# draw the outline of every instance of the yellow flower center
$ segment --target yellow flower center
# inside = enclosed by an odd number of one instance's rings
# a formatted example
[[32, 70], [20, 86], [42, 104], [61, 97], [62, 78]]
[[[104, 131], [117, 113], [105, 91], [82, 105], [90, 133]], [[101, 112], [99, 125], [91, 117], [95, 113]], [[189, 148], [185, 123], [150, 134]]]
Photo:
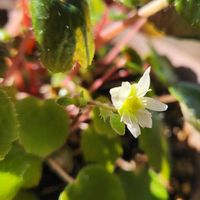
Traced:
[[127, 114], [132, 114], [132, 115], [136, 114], [138, 110], [143, 109], [144, 109], [144, 106], [141, 100], [137, 95], [137, 90], [134, 84], [133, 86], [132, 84], [130, 93], [129, 95], [127, 99], [126, 99], [121, 107], [118, 111], [119, 111], [120, 115]]

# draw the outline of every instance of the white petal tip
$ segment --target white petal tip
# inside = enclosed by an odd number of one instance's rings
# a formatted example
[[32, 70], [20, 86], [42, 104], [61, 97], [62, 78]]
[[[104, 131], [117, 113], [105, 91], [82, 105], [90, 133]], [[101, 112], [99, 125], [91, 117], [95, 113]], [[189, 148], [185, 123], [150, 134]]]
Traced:
[[166, 111], [168, 109], [168, 105], [165, 104], [165, 107], [163, 111]]

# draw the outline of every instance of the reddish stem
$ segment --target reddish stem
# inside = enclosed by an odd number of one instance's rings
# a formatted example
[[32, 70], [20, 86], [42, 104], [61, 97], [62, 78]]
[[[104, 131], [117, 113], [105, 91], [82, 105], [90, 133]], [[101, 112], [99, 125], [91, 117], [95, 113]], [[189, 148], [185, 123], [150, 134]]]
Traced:
[[127, 27], [134, 23], [137, 18], [136, 12], [132, 12], [128, 14], [129, 16], [126, 20], [115, 22], [108, 26], [103, 30], [101, 32], [99, 35], [99, 36], [96, 41], [96, 47], [97, 49], [101, 47], [104, 44], [113, 38]]
[[13, 61], [10, 68], [5, 76], [3, 83], [4, 85], [10, 77], [14, 76], [16, 84], [20, 89], [24, 88], [24, 83], [22, 75], [20, 72], [20, 70], [23, 65], [24, 59], [24, 55], [26, 52], [29, 46], [29, 44], [27, 47], [28, 42], [32, 36], [32, 34], [29, 30], [29, 32], [27, 32], [24, 38], [23, 38], [19, 47], [18, 53], [13, 59]]
[[91, 86], [89, 90], [91, 91], [89, 92], [93, 92], [100, 88], [116, 71], [125, 65], [126, 61], [126, 59], [120, 59], [115, 66], [111, 67], [102, 77], [96, 80], [95, 81]]
[[23, 17], [22, 22], [24, 26], [28, 28], [29, 27], [31, 26], [31, 21], [29, 12], [29, 8], [28, 1], [26, 0], [21, 0], [20, 4], [23, 12]]
[[145, 18], [142, 18], [138, 19], [131, 27], [129, 32], [128, 30], [128, 33], [124, 36], [122, 40], [121, 39], [108, 54], [104, 59], [104, 63], [107, 65], [111, 63], [117, 56], [125, 45], [127, 44], [146, 22], [148, 20]]

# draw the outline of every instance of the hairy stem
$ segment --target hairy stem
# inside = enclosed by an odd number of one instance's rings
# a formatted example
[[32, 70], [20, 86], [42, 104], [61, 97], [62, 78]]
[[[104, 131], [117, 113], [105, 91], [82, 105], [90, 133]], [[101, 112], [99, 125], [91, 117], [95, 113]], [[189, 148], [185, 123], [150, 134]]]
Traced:
[[88, 102], [90, 105], [98, 106], [102, 108], [110, 110], [114, 112], [118, 111], [112, 106], [108, 104], [97, 101], [91, 100]]

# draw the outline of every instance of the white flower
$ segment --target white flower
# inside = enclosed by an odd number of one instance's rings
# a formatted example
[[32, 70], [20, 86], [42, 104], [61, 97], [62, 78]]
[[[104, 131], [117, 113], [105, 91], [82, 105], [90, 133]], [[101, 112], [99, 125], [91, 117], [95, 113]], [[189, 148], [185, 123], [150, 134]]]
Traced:
[[140, 127], [140, 125], [143, 129], [144, 127], [151, 128], [152, 126], [152, 116], [150, 112], [147, 110], [158, 111], [163, 111], [167, 110], [168, 106], [166, 104], [162, 103], [159, 101], [149, 97], [144, 97], [147, 92], [149, 91], [150, 81], [150, 68], [148, 68], [144, 73], [143, 75], [137, 84], [132, 84], [132, 85], [128, 82], [122, 82], [121, 86], [119, 87], [112, 88], [110, 91], [112, 102], [114, 106], [118, 111], [121, 116], [121, 121], [123, 121], [127, 126], [127, 127], [132, 134], [135, 138], [139, 136], [141, 134]]

